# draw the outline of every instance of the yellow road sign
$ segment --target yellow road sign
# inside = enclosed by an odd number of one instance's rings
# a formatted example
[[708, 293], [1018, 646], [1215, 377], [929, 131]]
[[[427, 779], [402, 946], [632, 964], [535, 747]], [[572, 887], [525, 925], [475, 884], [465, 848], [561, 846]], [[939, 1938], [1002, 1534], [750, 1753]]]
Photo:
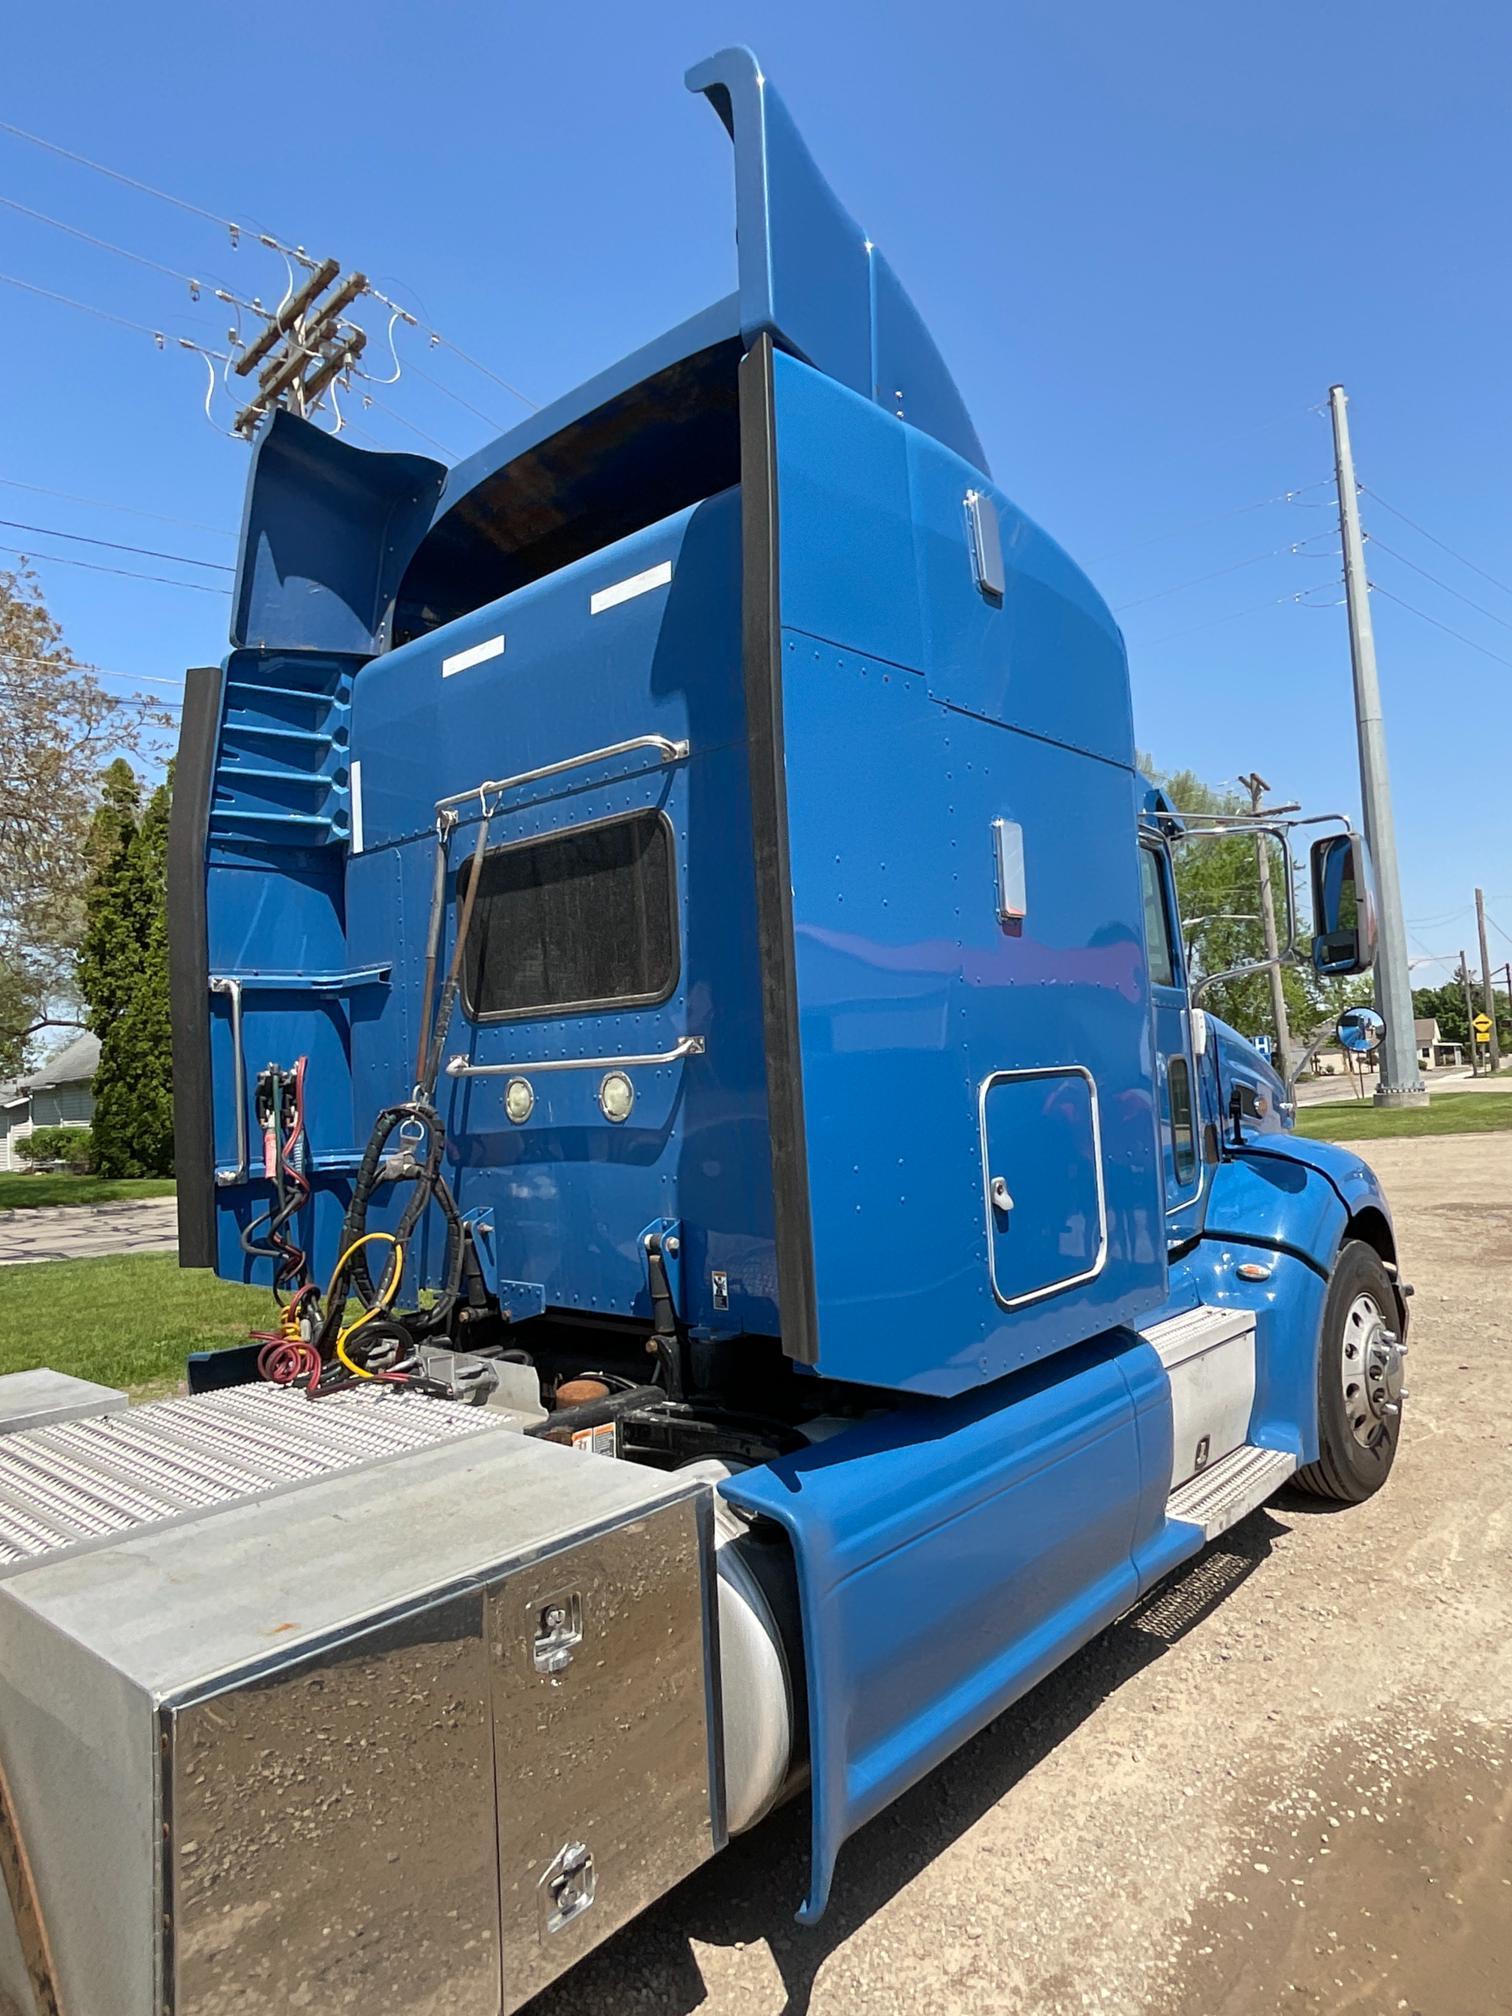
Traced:
[[1474, 1017], [1472, 1025], [1476, 1037], [1479, 1041], [1488, 1042], [1492, 1033], [1492, 1021], [1483, 1011]]

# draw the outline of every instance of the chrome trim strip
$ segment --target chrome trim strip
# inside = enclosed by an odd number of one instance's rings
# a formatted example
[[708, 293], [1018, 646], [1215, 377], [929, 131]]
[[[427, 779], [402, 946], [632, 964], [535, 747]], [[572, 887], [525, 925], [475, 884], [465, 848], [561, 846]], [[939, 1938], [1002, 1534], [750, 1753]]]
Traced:
[[505, 793], [590, 764], [643, 750], [655, 750], [663, 762], [669, 764], [687, 759], [690, 747], [688, 740], [673, 740], [657, 734], [648, 734], [588, 751], [503, 779], [485, 781], [467, 790], [451, 794], [434, 801], [438, 813], [471, 803], [475, 798], [486, 811], [488, 796], [500, 798]]
[[229, 996], [233, 1047], [233, 1071], [236, 1101], [236, 1165], [230, 1170], [216, 1169], [215, 1184], [224, 1187], [246, 1181], [248, 1165], [248, 1143], [246, 1087], [242, 1017], [243, 982], [235, 976], [212, 976], [209, 980], [210, 992]]
[[[1021, 1307], [1096, 1278], [1105, 1266], [1109, 1248], [1099, 1099], [1096, 1081], [1090, 1069], [1077, 1063], [1058, 1066], [1002, 1070], [989, 1073], [980, 1083], [978, 1096], [980, 1144], [982, 1163], [989, 1278], [996, 1301], [1006, 1310]], [[986, 1097], [993, 1085], [1011, 1080], [1080, 1076], [1089, 1088], [1100, 1242], [1096, 1257], [1090, 1268], [1014, 1297], [1005, 1296], [999, 1288], [995, 1263], [995, 1230], [987, 1136]]]
[[703, 1054], [707, 1045], [702, 1036], [685, 1035], [670, 1049], [660, 1053], [543, 1060], [475, 1065], [459, 1054], [451, 1058], [445, 1067], [447, 1076], [454, 1078], [490, 1076], [528, 1077], [533, 1074], [587, 1069], [606, 1070], [655, 1067], [672, 1064], [688, 1057]]

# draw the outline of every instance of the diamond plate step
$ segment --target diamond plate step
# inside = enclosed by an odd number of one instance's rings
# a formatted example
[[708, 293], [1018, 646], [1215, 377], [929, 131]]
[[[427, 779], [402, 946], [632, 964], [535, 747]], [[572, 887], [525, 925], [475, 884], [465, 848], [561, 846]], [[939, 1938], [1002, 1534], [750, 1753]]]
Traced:
[[1210, 1541], [1267, 1500], [1295, 1471], [1298, 1463], [1292, 1453], [1245, 1444], [1178, 1488], [1167, 1501], [1167, 1517], [1199, 1527]]

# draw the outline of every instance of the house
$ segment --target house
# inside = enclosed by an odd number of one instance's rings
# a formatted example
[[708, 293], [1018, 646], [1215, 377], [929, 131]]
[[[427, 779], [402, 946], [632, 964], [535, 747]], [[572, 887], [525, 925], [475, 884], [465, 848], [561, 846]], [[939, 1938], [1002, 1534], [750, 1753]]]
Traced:
[[1429, 1069], [1460, 1066], [1464, 1061], [1463, 1045], [1441, 1037], [1440, 1026], [1436, 1018], [1419, 1018], [1414, 1021], [1414, 1033], [1419, 1069]]
[[93, 1080], [99, 1064], [99, 1038], [83, 1032], [46, 1062], [18, 1079], [0, 1082], [0, 1171], [24, 1170], [28, 1165], [17, 1154], [17, 1144], [36, 1128], [65, 1125], [89, 1126], [94, 1114]]

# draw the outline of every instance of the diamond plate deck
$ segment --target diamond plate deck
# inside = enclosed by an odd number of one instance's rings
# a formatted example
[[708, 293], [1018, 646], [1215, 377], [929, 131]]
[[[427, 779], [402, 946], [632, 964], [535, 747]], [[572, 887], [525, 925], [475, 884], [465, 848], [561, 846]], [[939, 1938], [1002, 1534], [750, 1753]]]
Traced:
[[16, 1433], [0, 1441], [0, 1573], [48, 1554], [120, 1537], [135, 1529], [285, 1491], [340, 1472], [376, 1464], [462, 1436], [499, 1429], [502, 1422], [485, 1410], [396, 1391], [347, 1390], [313, 1403], [300, 1392], [260, 1384], [153, 1403], [129, 1412]]

